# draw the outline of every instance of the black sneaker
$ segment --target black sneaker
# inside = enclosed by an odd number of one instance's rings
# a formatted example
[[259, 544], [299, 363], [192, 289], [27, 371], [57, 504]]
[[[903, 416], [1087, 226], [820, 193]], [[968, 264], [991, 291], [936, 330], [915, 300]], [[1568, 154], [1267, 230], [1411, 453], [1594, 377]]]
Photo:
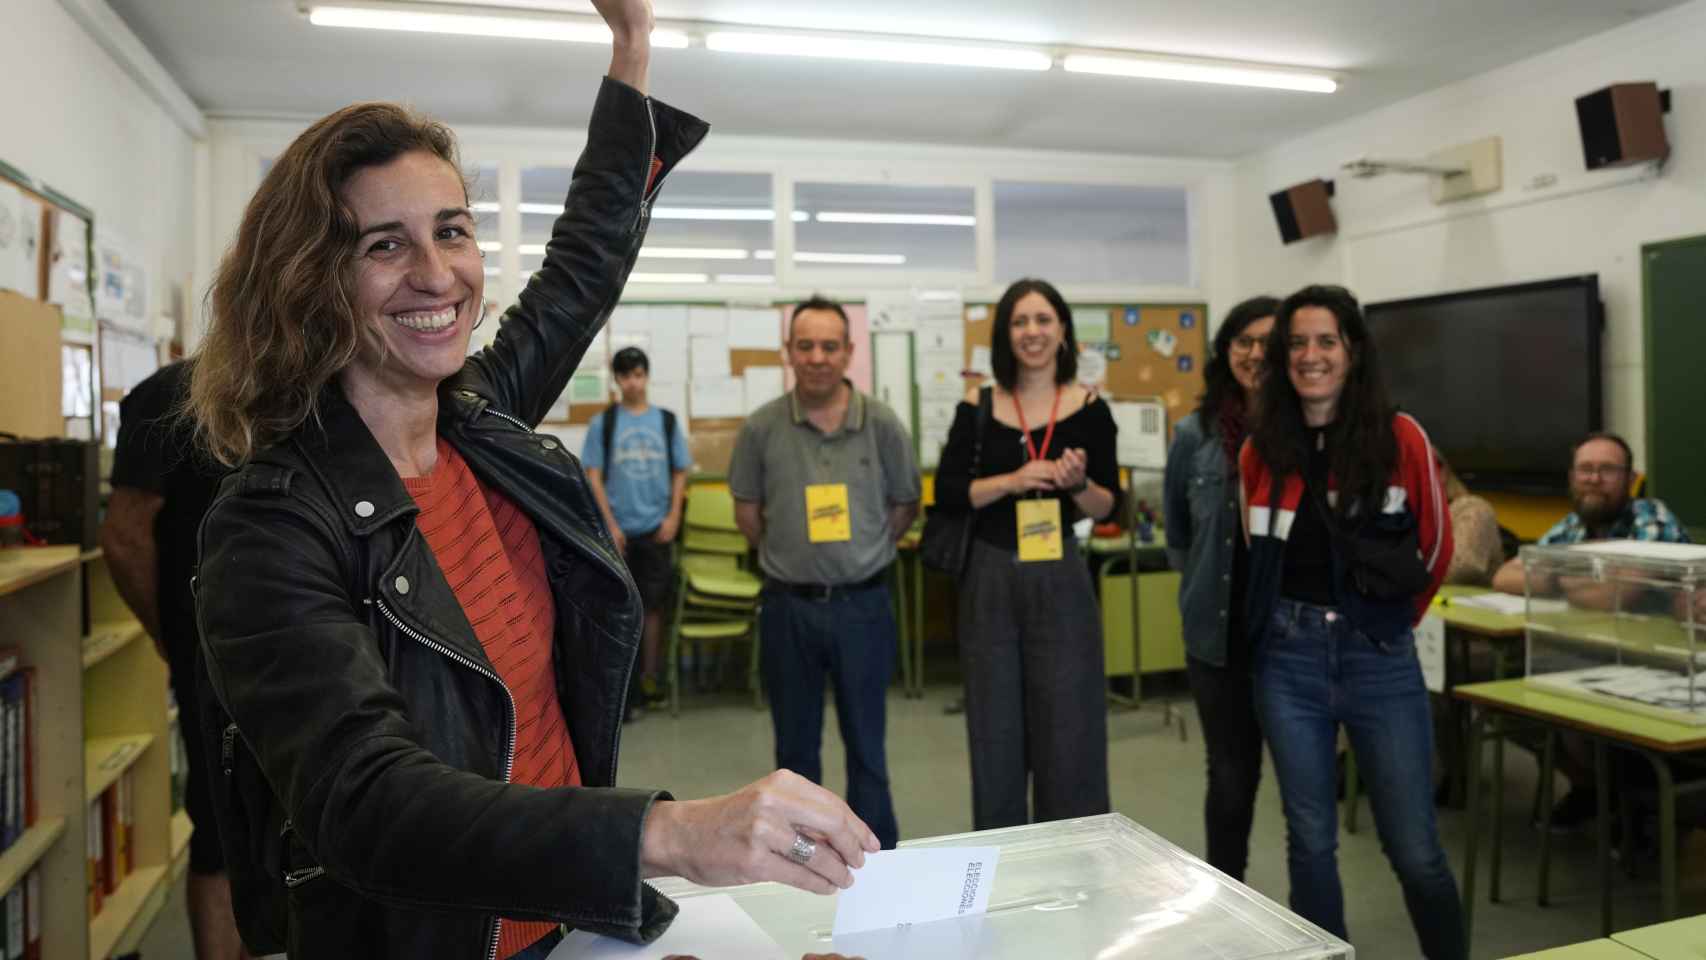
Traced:
[[1556, 803], [1551, 812], [1551, 831], [1556, 834], [1572, 833], [1581, 830], [1594, 822], [1598, 812], [1597, 799], [1594, 788], [1590, 786], [1573, 786], [1565, 797]]

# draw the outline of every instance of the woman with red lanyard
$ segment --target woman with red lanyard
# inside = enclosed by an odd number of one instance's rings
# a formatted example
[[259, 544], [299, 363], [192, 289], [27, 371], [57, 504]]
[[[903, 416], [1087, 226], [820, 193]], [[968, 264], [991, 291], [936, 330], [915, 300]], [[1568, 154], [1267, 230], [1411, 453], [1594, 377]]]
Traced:
[[[1050, 283], [1026, 278], [1010, 286], [997, 305], [991, 340], [991, 361], [996, 385], [970, 391], [959, 406], [938, 466], [935, 495], [939, 508], [974, 511], [974, 534], [960, 588], [959, 634], [973, 787], [974, 826], [977, 830], [1105, 813], [1110, 809], [1101, 620], [1087, 566], [1077, 550], [1071, 525], [1083, 515], [1100, 521], [1115, 513], [1120, 496], [1115, 448], [1116, 427], [1107, 405], [1076, 382], [1077, 350], [1070, 309]], [[1027, 811], [1027, 775], [1033, 804]]]

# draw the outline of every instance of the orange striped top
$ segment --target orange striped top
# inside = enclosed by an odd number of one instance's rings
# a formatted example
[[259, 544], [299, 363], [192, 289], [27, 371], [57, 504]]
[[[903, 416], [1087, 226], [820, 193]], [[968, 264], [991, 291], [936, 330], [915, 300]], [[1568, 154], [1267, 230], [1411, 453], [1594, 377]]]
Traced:
[[[516, 726], [512, 782], [544, 787], [580, 785], [581, 778], [557, 693], [553, 667], [555, 612], [537, 531], [531, 520], [509, 499], [479, 481], [457, 451], [440, 436], [437, 443], [438, 461], [429, 477], [404, 478], [405, 486], [421, 510], [416, 522], [494, 668], [514, 699]], [[556, 923], [502, 921], [498, 957], [508, 958], [557, 928]]]

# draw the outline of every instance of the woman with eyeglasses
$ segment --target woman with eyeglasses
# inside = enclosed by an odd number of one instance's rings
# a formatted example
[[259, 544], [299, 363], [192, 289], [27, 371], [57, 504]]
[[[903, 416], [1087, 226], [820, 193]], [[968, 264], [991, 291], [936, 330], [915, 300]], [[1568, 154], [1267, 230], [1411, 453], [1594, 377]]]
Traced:
[[1427, 436], [1415, 419], [1394, 411], [1358, 301], [1344, 288], [1311, 286], [1282, 302], [1267, 351], [1257, 424], [1239, 459], [1244, 525], [1249, 545], [1248, 620], [1258, 715], [1272, 754], [1286, 818], [1291, 908], [1339, 937], [1348, 937], [1337, 861], [1335, 743], [1343, 727], [1365, 781], [1383, 850], [1398, 877], [1422, 953], [1431, 960], [1463, 960], [1468, 948], [1458, 891], [1438, 835], [1433, 799], [1431, 714], [1412, 633], [1440, 584], [1454, 552], [1449, 515]]
[[1208, 863], [1242, 881], [1247, 866], [1249, 837], [1262, 764], [1262, 738], [1255, 711], [1243, 611], [1249, 556], [1239, 524], [1237, 456], [1253, 418], [1268, 337], [1274, 325], [1278, 299], [1261, 295], [1238, 304], [1227, 314], [1215, 336], [1213, 355], [1204, 371], [1205, 390], [1196, 410], [1176, 424], [1164, 480], [1164, 519], [1170, 563], [1182, 573], [1179, 598], [1191, 691], [1197, 704], [1207, 758], [1208, 787], [1204, 803]]

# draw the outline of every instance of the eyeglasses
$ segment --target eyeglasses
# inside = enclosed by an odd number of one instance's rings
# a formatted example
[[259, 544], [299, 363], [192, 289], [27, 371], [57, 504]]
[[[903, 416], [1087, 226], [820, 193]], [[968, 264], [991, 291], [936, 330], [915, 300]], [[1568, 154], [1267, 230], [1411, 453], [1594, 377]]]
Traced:
[[1615, 479], [1627, 473], [1629, 469], [1627, 466], [1615, 464], [1581, 464], [1572, 467], [1572, 472], [1575, 477], [1582, 480]]
[[1259, 345], [1265, 344], [1267, 338], [1244, 335], [1239, 335], [1232, 340], [1231, 347], [1233, 351], [1244, 353], [1249, 352]]

